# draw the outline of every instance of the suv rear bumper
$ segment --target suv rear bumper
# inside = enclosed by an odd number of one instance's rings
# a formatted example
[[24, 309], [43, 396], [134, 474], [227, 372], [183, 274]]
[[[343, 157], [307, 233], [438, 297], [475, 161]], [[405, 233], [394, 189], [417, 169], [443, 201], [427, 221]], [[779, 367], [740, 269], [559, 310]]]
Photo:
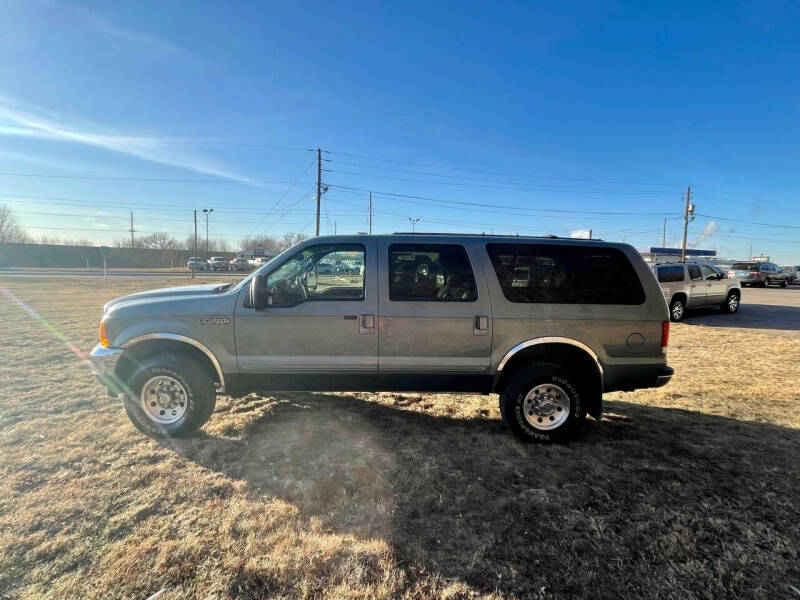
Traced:
[[661, 387], [666, 385], [671, 379], [674, 374], [674, 369], [668, 366], [664, 366], [659, 370], [657, 375], [655, 385], [652, 387]]
[[115, 373], [116, 366], [123, 353], [123, 349], [119, 348], [106, 348], [98, 343], [91, 351], [89, 356], [92, 373], [96, 376], [107, 389], [108, 393], [115, 397], [120, 390]]

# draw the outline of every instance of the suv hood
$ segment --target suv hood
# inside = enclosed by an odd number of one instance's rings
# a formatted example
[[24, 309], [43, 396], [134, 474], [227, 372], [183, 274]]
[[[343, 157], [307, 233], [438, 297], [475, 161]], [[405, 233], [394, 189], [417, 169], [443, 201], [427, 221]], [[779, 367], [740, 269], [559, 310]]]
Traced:
[[196, 297], [212, 295], [216, 289], [223, 285], [222, 283], [215, 283], [213, 284], [206, 284], [183, 286], [159, 289], [136, 293], [120, 297], [110, 301], [104, 305], [104, 314], [108, 312], [111, 308], [123, 303], [127, 304], [141, 301], [166, 298], [185, 297]]

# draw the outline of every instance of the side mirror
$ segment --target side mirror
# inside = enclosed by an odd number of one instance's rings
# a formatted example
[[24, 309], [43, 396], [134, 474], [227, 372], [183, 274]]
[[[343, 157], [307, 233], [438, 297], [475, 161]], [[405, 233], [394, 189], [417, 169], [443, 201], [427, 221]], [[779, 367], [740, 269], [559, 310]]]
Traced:
[[251, 278], [249, 293], [250, 307], [256, 310], [260, 310], [266, 307], [268, 303], [268, 294], [266, 282], [266, 277], [259, 273], [258, 273]]

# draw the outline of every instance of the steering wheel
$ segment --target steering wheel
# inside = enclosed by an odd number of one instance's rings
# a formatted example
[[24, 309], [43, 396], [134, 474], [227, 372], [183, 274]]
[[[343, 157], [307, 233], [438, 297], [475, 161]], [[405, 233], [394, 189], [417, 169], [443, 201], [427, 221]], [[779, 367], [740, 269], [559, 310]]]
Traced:
[[309, 296], [309, 291], [307, 287], [306, 282], [304, 278], [300, 273], [296, 277], [295, 282], [293, 287], [299, 292], [301, 296], [303, 301], [308, 300]]

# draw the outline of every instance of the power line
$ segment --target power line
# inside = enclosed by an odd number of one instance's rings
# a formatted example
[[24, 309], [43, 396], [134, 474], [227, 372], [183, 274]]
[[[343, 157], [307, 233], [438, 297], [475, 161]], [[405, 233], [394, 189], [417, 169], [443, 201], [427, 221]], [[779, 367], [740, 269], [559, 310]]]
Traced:
[[469, 168], [455, 167], [446, 165], [414, 162], [362, 155], [333, 151], [329, 151], [330, 154], [355, 158], [399, 164], [404, 164], [422, 167], [476, 173], [537, 179], [545, 179], [563, 181], [569, 181], [612, 184], [635, 185], [676, 186], [681, 185], [676, 183], [636, 182], [613, 180], [605, 180], [561, 177], [557, 177], [516, 173]]
[[[505, 209], [517, 211], [524, 210], [517, 206], [449, 200], [431, 197], [402, 194], [372, 190], [374, 194], [385, 196], [408, 199], [415, 199], [447, 204], [461, 205], [485, 208], [500, 209]], [[565, 209], [526, 209], [549, 213], [559, 213], [589, 215], [612, 215], [616, 216], [623, 215], [661, 216], [666, 215], [680, 214], [681, 213], [647, 212], [602, 211], [567, 210]], [[369, 192], [370, 190], [355, 187], [327, 184], [329, 187], [344, 190], [349, 190], [361, 192]]]
[[273, 205], [271, 209], [261, 217], [251, 230], [251, 232], [258, 228], [265, 218], [273, 211], [277, 208], [277, 207], [294, 187], [303, 177], [311, 166], [318, 161], [315, 157], [303, 170], [296, 180], [289, 186]]
[[754, 221], [734, 219], [704, 214], [698, 214], [697, 216], [723, 221], [768, 227], [788, 229], [800, 230], [800, 226], [785, 225], [779, 224], [758, 222]]
[[645, 195], [666, 195], [666, 191], [635, 191], [606, 189], [598, 190], [579, 188], [561, 188], [539, 184], [514, 183], [514, 187], [506, 185], [494, 185], [445, 181], [440, 181], [381, 175], [326, 169], [326, 172], [364, 177], [420, 183], [487, 189], [498, 189], [514, 191], [534, 191], [556, 193], [606, 194]]
[[[586, 190], [586, 188], [566, 188], [553, 184], [529, 183], [521, 181], [508, 181], [465, 177], [461, 175], [456, 175], [442, 174], [420, 171], [370, 165], [325, 159], [326, 162], [372, 169], [435, 177], [487, 183], [509, 184], [519, 186], [535, 186], [544, 189], [563, 189], [564, 191], [581, 190]], [[328, 172], [336, 172], [344, 174], [372, 176], [379, 177], [379, 176], [366, 173], [356, 173], [345, 171], [337, 171], [329, 168]], [[666, 184], [629, 183], [626, 185], [668, 185]], [[666, 190], [651, 191], [651, 193], [663, 194]], [[615, 190], [598, 190], [598, 192], [611, 192]], [[617, 185], [621, 182], [609, 182], [609, 184]], [[522, 175], [514, 175], [514, 177], [527, 177]], [[433, 181], [432, 183], [445, 183], [443, 182]], [[536, 178], [534, 175], [527, 178]]]

